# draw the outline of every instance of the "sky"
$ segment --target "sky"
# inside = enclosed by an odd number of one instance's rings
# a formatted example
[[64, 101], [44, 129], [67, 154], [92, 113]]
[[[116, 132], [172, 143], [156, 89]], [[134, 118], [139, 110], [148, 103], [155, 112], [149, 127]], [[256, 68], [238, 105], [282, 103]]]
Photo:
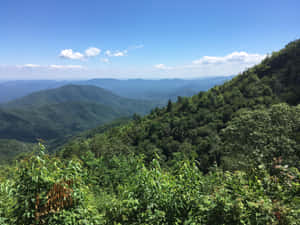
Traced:
[[118, 0], [1, 0], [0, 5], [0, 80], [27, 79], [53, 79], [58, 80], [69, 79], [114, 78], [124, 79], [133, 78], [155, 79], [166, 78], [183, 78], [187, 79], [214, 76], [225, 76], [237, 74], [258, 63], [267, 55], [282, 48], [291, 41], [300, 38], [300, 0], [253, 0], [249, 1], [233, 0]]

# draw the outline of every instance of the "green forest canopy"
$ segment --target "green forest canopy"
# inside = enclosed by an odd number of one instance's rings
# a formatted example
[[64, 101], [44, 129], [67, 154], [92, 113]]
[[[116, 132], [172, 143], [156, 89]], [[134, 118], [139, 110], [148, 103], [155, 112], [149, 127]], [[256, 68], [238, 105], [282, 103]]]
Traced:
[[261, 64], [249, 69], [223, 85], [217, 86], [206, 92], [202, 92], [190, 98], [179, 97], [176, 103], [169, 102], [166, 107], [153, 109], [150, 115], [143, 117], [135, 116], [134, 120], [120, 126], [111, 128], [101, 133], [93, 132], [84, 138], [80, 136], [63, 146], [56, 156], [47, 155], [43, 146], [35, 153], [30, 154], [14, 166], [3, 168], [0, 192], [0, 224], [154, 224], [206, 224], [214, 225], [225, 224], [269, 224], [298, 225], [300, 220], [300, 177], [299, 168], [300, 96], [300, 40], [296, 40], [281, 50], [266, 58]]

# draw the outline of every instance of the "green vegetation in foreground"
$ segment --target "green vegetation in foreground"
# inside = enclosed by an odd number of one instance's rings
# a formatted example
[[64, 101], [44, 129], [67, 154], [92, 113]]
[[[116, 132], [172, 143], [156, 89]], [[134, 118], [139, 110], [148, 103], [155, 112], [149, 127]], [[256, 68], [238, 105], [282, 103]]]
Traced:
[[273, 161], [272, 169], [267, 169], [262, 163], [259, 167], [244, 171], [223, 171], [216, 167], [211, 168], [210, 172], [204, 175], [195, 163], [188, 161], [177, 162], [174, 166], [167, 169], [162, 169], [158, 158], [154, 160], [146, 167], [143, 158], [135, 156], [116, 156], [109, 158], [95, 158], [92, 153], [86, 151], [84, 160], [71, 160], [63, 162], [60, 158], [56, 158], [46, 155], [42, 145], [41, 150], [34, 155], [29, 156], [10, 169], [11, 178], [1, 178], [0, 193], [0, 221], [2, 225], [11, 224], [109, 224], [139, 225], [164, 224], [168, 225], [179, 224], [208, 224], [212, 225], [227, 224], [299, 224], [300, 207], [299, 188], [300, 174], [297, 168], [290, 168], [282, 164], [280, 159]]
[[273, 54], [261, 63], [221, 86], [188, 98], [179, 97], [177, 103], [169, 102], [167, 106], [161, 109], [156, 108], [146, 117], [135, 116], [131, 122], [98, 134], [93, 132], [85, 137], [75, 139], [63, 146], [56, 156], [47, 156], [42, 145], [38, 151], [21, 160], [14, 166], [2, 167], [0, 193], [0, 224], [70, 224], [145, 225], [193, 225], [197, 224], [210, 225], [236, 225], [247, 224], [298, 225], [300, 220], [300, 153], [299, 149], [300, 121], [300, 39], [287, 45], [285, 49]]

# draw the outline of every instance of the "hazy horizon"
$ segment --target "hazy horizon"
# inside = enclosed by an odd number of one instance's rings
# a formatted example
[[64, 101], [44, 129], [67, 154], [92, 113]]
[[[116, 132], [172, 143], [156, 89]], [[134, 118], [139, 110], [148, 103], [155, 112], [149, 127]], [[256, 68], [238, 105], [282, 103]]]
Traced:
[[59, 82], [68, 81], [79, 81], [98, 80], [118, 80], [123, 81], [136, 80], [153, 81], [172, 80], [202, 80], [218, 78], [224, 78], [224, 79], [236, 76], [237, 75], [227, 75], [225, 76], [207, 76], [191, 78], [114, 78], [106, 77], [102, 78], [100, 77], [96, 77], [88, 79], [81, 78], [75, 79], [53, 79], [49, 78], [41, 79], [33, 79], [29, 78], [25, 79], [0, 79], [0, 83], [4, 82], [21, 81], [55, 81]]

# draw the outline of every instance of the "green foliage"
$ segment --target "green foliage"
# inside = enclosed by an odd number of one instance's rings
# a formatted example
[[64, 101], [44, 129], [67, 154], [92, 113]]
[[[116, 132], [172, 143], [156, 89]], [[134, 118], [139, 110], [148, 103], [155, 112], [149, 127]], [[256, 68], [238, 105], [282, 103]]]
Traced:
[[[158, 104], [155, 102], [144, 100], [135, 100], [119, 97], [110, 92], [100, 88], [92, 86], [82, 86], [70, 85], [55, 89], [37, 92], [25, 97], [13, 101], [9, 103], [0, 105], [0, 139], [11, 139], [29, 143], [34, 143], [40, 138], [46, 141], [47, 145], [52, 149], [65, 143], [71, 137], [85, 130], [97, 127], [122, 117], [131, 117], [134, 113], [143, 114], [148, 113], [153, 106]], [[0, 142], [0, 151], [7, 151], [2, 146]]]
[[252, 111], [248, 110], [243, 110], [239, 111], [237, 116], [233, 120], [228, 123], [226, 128], [222, 130], [222, 140], [224, 160], [224, 167], [228, 169], [234, 167], [235, 169], [242, 168], [246, 168], [264, 163], [265, 164], [271, 166], [273, 158], [277, 158], [281, 157], [284, 163], [291, 166], [299, 166], [300, 152], [299, 138], [300, 126], [300, 105], [296, 107], [291, 107], [286, 104], [277, 104], [279, 105], [274, 105], [268, 109], [261, 109]]
[[43, 149], [37, 154], [32, 154], [18, 163], [15, 172], [11, 175], [12, 167], [2, 167], [0, 194], [0, 222], [4, 224], [94, 224], [179, 225], [218, 225], [222, 224], [243, 225], [249, 224], [298, 225], [300, 220], [300, 174], [299, 170], [300, 154], [300, 115], [299, 80], [297, 75], [299, 71], [300, 40], [290, 43], [286, 48], [266, 59], [262, 63], [250, 69], [221, 86], [216, 87], [207, 92], [202, 92], [190, 98], [179, 97], [176, 103], [169, 102], [166, 108], [156, 108], [147, 116], [142, 118], [136, 115], [129, 122], [118, 127], [113, 126], [103, 127], [83, 134], [62, 147], [55, 157], [46, 155]]
[[133, 113], [146, 114], [155, 103], [150, 101], [141, 101], [124, 98], [117, 96], [110, 92], [100, 88], [92, 86], [82, 86], [68, 85], [60, 88], [38, 92], [6, 104], [2, 105], [0, 112], [1, 125], [0, 134], [1, 138], [13, 138], [28, 141], [34, 141], [38, 138], [49, 139], [60, 137], [65, 133], [73, 134], [76, 132], [95, 127], [97, 125], [111, 121], [122, 116], [131, 116]]
[[106, 212], [107, 224], [154, 224], [213, 224], [217, 225], [222, 224], [298, 224], [300, 209], [298, 204], [299, 198], [292, 197], [299, 192], [299, 180], [300, 176], [298, 169], [277, 169], [280, 175], [283, 171], [287, 176], [272, 176], [268, 174], [266, 170], [262, 168], [249, 171], [248, 173], [239, 171], [233, 172], [224, 172], [217, 170], [204, 176], [195, 165], [188, 162], [179, 163], [177, 171], [167, 172], [160, 168], [158, 161], [154, 160], [148, 170], [142, 163], [137, 168], [136, 174], [129, 182], [124, 185], [120, 185], [118, 198], [112, 202]]
[[92, 197], [88, 187], [84, 183], [83, 178], [85, 174], [79, 162], [73, 161], [66, 163], [62, 163], [59, 159], [50, 157], [44, 153], [44, 147], [40, 145], [41, 150], [35, 155], [28, 156], [28, 158], [21, 160], [17, 165], [15, 174], [11, 186], [8, 179], [5, 186], [8, 197], [13, 203], [13, 207], [6, 206], [10, 224], [98, 224], [99, 220], [97, 218], [95, 209], [91, 208]]
[[[13, 190], [12, 185], [13, 187], [13, 181], [1, 178], [0, 183], [0, 224], [5, 225], [6, 225], [10, 224], [11, 218], [11, 213], [14, 203], [13, 194]], [[1, 172], [3, 172], [2, 169]]]
[[[260, 114], [257, 124], [255, 124], [256, 118], [252, 117], [252, 131], [265, 135], [253, 141], [263, 140], [268, 141], [257, 146], [262, 153], [267, 149], [263, 161], [270, 164], [272, 158], [281, 156], [295, 165], [300, 160], [298, 147], [300, 143], [298, 135], [296, 116], [291, 116], [296, 109], [284, 109], [290, 112], [284, 118], [281, 125], [279, 121], [285, 112], [280, 105], [276, 115], [269, 119], [265, 118], [269, 113], [268, 108], [281, 102], [286, 102], [293, 105], [300, 103], [300, 99], [295, 87], [300, 85], [295, 74], [299, 71], [300, 40], [297, 40], [279, 52], [264, 60], [261, 64], [249, 69], [223, 85], [217, 86], [206, 92], [202, 92], [190, 98], [179, 97], [176, 103], [169, 102], [167, 107], [153, 109], [150, 115], [127, 124], [117, 129], [113, 129], [97, 136], [88, 141], [88, 148], [98, 156], [107, 154], [109, 152], [127, 154], [132, 152], [145, 154], [147, 162], [150, 162], [156, 152], [168, 166], [180, 158], [197, 159], [201, 170], [206, 173], [215, 163], [230, 168], [231, 160], [243, 158], [244, 151], [250, 154], [255, 153], [255, 143], [248, 143], [244, 140], [238, 138], [240, 125], [236, 129], [235, 139], [240, 144], [231, 149], [235, 142], [229, 133], [230, 126], [237, 126], [235, 121], [242, 120], [247, 116], [241, 117], [241, 114], [254, 110], [253, 114]], [[244, 139], [247, 138], [247, 132], [242, 130]], [[223, 136], [225, 128], [227, 135]], [[269, 127], [264, 131], [265, 126]], [[246, 141], [251, 142], [251, 138]], [[289, 124], [293, 124], [292, 128]]]
[[0, 164], [6, 164], [10, 162], [17, 157], [22, 157], [22, 155], [23, 155], [32, 151], [33, 151], [36, 146], [35, 144], [17, 141], [18, 140], [8, 139], [0, 139]]

